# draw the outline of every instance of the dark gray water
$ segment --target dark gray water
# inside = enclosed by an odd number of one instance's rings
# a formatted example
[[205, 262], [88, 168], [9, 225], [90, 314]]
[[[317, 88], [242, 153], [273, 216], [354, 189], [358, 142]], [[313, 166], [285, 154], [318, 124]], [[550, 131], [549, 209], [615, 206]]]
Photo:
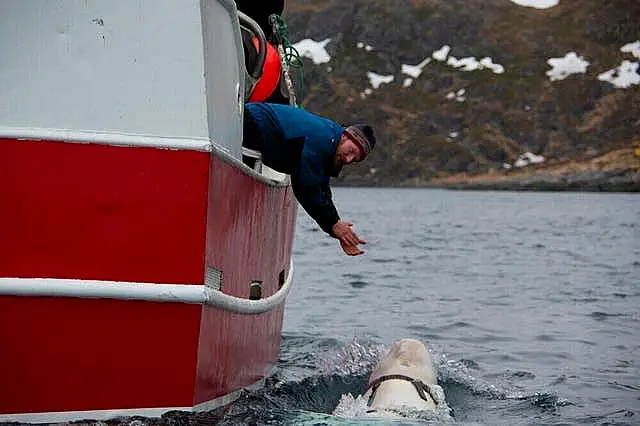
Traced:
[[[448, 423], [466, 425], [571, 425], [578, 424], [631, 425], [640, 423], [640, 196], [619, 194], [462, 192], [419, 189], [370, 189], [338, 188], [333, 193], [342, 218], [353, 221], [360, 236], [368, 241], [365, 255], [353, 258], [344, 255], [336, 241], [329, 238], [301, 210], [294, 249], [295, 284], [286, 304], [281, 357], [276, 371], [263, 388], [246, 394], [228, 407], [209, 413], [194, 415], [168, 414], [161, 421], [168, 424], [241, 424], [340, 425]], [[367, 378], [379, 354], [394, 340], [406, 337], [419, 338], [429, 345], [437, 365], [439, 379], [455, 418], [422, 417], [400, 420], [363, 418], [362, 400], [353, 398], [364, 392]], [[338, 405], [341, 416], [331, 415]]]
[[358, 234], [368, 242], [365, 255], [355, 258], [343, 255], [337, 243], [320, 232], [302, 210], [294, 246], [295, 286], [287, 302], [278, 383], [262, 395], [278, 400], [272, 423], [309, 424], [370, 424], [370, 419], [328, 417], [342, 394], [363, 392], [366, 378], [381, 347], [406, 336], [421, 339], [429, 345], [438, 363], [438, 374], [458, 424], [640, 424], [640, 196], [626, 194], [463, 192], [417, 189], [369, 189], [339, 188], [333, 191], [336, 203], [344, 219], [352, 221]]

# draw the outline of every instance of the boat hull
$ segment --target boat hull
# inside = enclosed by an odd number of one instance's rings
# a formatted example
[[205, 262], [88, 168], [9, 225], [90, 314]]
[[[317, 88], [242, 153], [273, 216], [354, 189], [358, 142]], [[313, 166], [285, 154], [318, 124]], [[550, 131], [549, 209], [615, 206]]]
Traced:
[[[163, 284], [206, 288], [243, 299], [250, 297], [250, 283], [259, 283], [262, 298], [274, 295], [291, 276], [290, 262], [297, 207], [290, 186], [267, 183], [214, 150], [164, 149], [147, 146], [120, 146], [92, 143], [70, 143], [64, 140], [22, 140], [7, 138], [0, 140], [0, 277], [11, 277], [28, 287], [30, 278], [81, 280], [84, 284], [134, 282], [162, 292]], [[228, 401], [229, 395], [268, 376], [278, 358], [284, 302], [264, 312], [251, 314], [233, 312], [205, 303], [104, 298], [9, 295], [0, 295], [0, 420], [37, 420], [111, 417], [120, 414], [158, 413], [173, 409], [211, 408]]]

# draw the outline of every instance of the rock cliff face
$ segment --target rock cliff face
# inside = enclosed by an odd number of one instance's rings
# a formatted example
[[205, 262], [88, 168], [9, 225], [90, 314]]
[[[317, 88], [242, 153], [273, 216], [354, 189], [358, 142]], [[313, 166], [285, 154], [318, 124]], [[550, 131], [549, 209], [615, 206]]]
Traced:
[[[632, 146], [640, 140], [640, 83], [621, 89], [621, 81], [637, 79], [640, 59], [640, 30], [640, 3], [636, 0], [560, 0], [559, 5], [545, 10], [519, 6], [508, 0], [286, 0], [285, 13], [291, 41], [331, 39], [324, 46], [331, 60], [317, 64], [304, 57], [304, 108], [344, 123], [363, 120], [375, 124], [380, 141], [370, 160], [345, 172], [338, 182], [353, 185], [424, 185], [460, 183], [477, 176], [519, 179], [523, 172], [513, 164], [526, 152], [545, 157], [543, 163], [527, 166], [527, 178], [550, 167], [573, 162], [591, 165], [593, 158], [620, 158], [603, 154], [621, 150], [633, 158], [623, 158], [622, 174], [639, 183], [640, 159], [634, 157]], [[565, 69], [585, 71], [566, 76], [546, 73]], [[555, 69], [546, 61], [558, 57]], [[622, 69], [604, 74], [622, 65]]]

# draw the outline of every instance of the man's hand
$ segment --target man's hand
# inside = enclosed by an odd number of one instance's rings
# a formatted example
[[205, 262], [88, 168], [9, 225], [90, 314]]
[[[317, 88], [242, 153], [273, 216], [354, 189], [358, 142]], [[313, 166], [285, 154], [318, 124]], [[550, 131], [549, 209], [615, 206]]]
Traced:
[[342, 221], [339, 221], [332, 226], [332, 231], [335, 237], [339, 240], [343, 250], [347, 255], [354, 256], [365, 253], [357, 247], [360, 244], [366, 244], [365, 241], [360, 239], [351, 228], [354, 224]]
[[347, 255], [351, 256], [355, 256], [363, 254], [364, 252], [356, 246], [351, 245], [347, 245], [341, 241], [340, 242], [343, 250]]

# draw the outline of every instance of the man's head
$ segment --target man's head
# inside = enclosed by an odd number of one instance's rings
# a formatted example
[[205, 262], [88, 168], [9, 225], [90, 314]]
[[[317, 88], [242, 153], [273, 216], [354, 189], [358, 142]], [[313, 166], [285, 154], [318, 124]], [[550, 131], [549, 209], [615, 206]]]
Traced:
[[333, 164], [335, 177], [339, 173], [343, 165], [347, 165], [356, 162], [362, 162], [375, 146], [376, 142], [376, 138], [372, 127], [367, 125], [351, 125], [346, 128], [342, 134], [335, 154]]

